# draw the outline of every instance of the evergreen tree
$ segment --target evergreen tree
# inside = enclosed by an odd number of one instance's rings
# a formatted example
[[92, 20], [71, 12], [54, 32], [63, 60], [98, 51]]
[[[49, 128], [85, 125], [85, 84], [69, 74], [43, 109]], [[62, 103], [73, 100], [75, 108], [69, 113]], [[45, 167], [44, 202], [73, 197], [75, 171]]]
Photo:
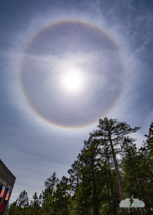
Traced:
[[[104, 120], [101, 119], [100, 118], [98, 128], [101, 130], [94, 131], [93, 134], [90, 134], [91, 136], [96, 137], [102, 137], [101, 140], [103, 143], [108, 142], [112, 152], [114, 164], [116, 172], [117, 179], [119, 192], [120, 201], [124, 200], [123, 195], [119, 173], [114, 147], [115, 146], [123, 143], [123, 136], [137, 131], [141, 127], [130, 128], [130, 126], [123, 122], [117, 122], [117, 120], [112, 120], [114, 119], [107, 120], [109, 119], [105, 117]], [[125, 213], [125, 212], [124, 208], [121, 208], [121, 214], [124, 215]]]
[[46, 180], [44, 184], [45, 185], [45, 189], [46, 190], [42, 191], [42, 207], [45, 212], [45, 214], [55, 214], [56, 210], [56, 204], [55, 200], [56, 201], [54, 197], [54, 194], [56, 190], [56, 186], [59, 181], [60, 180], [56, 177], [56, 173], [54, 172], [51, 176], [51, 177]]
[[103, 177], [104, 173], [104, 169], [100, 158], [100, 153], [99, 142], [94, 140], [91, 136], [88, 141], [84, 141], [84, 147], [82, 151], [81, 149], [81, 154], [79, 154], [78, 158], [81, 165], [81, 179], [80, 188], [81, 186], [83, 193], [81, 194], [84, 204], [85, 209], [86, 207], [86, 214], [90, 212], [88, 211], [91, 207], [92, 206], [93, 213], [94, 215], [98, 215], [100, 214], [99, 209], [100, 211], [100, 203], [102, 202], [102, 198], [101, 191], [103, 186], [103, 182], [104, 178]]
[[22, 191], [16, 201], [11, 204], [8, 209], [7, 212], [10, 215], [28, 215], [29, 213], [29, 201], [27, 192], [24, 189], [23, 193]]
[[56, 173], [55, 172], [51, 175], [52, 176], [45, 181], [45, 185], [46, 189], [49, 188], [54, 191], [56, 189], [56, 185], [59, 181], [60, 180], [56, 177]]
[[30, 210], [30, 214], [35, 215], [41, 215], [42, 214], [41, 203], [40, 199], [37, 197], [37, 194], [36, 191], [33, 197], [33, 201], [32, 199], [31, 201], [29, 209], [30, 208], [29, 212]]
[[[117, 215], [121, 212], [123, 215], [126, 210], [126, 214], [146, 214], [151, 215], [151, 209], [153, 206], [153, 141], [153, 123], [151, 123], [148, 135], [144, 135], [148, 138], [138, 150], [134, 139], [124, 136], [139, 129], [138, 127], [133, 129], [125, 123], [120, 123], [115, 120], [109, 120], [107, 118], [99, 121], [99, 130], [92, 133], [87, 141], [84, 141], [84, 146], [76, 160], [68, 171], [70, 178], [63, 176], [61, 180], [57, 179], [55, 171], [45, 182], [45, 187], [38, 199], [37, 192], [34, 195], [29, 206], [28, 196], [26, 191], [23, 191], [19, 196], [15, 202], [10, 205], [7, 211], [7, 215], [37, 215], [35, 214], [49, 215]], [[145, 208], [133, 208], [122, 210], [118, 207], [121, 200], [121, 193], [126, 199], [132, 196], [139, 199], [145, 203]], [[119, 152], [122, 159], [117, 159], [116, 156]], [[121, 183], [123, 187], [123, 194], [121, 185]]]
[[[126, 198], [131, 198], [132, 195], [134, 197], [132, 198], [137, 198], [142, 200], [142, 196], [141, 196], [139, 183], [140, 179], [140, 173], [141, 171], [139, 167], [140, 167], [141, 158], [138, 154], [136, 146], [136, 144], [134, 144], [135, 140], [129, 137], [125, 137], [123, 142], [125, 143], [121, 146], [121, 150], [120, 154], [122, 159], [120, 166], [122, 169], [124, 193]], [[135, 210], [136, 209], [131, 209], [131, 212]]]
[[139, 150], [139, 155], [142, 157], [140, 165], [141, 169], [141, 173], [140, 186], [142, 195], [144, 199], [145, 205], [146, 208], [148, 212], [146, 213], [151, 214], [151, 209], [149, 208], [153, 207], [153, 158], [153, 123], [151, 123], [149, 130], [149, 134], [144, 136], [147, 137], [147, 140], [143, 142], [142, 148], [141, 146]]
[[[112, 160], [112, 156], [111, 149], [108, 147], [108, 143], [106, 142], [105, 141], [105, 145], [104, 142], [100, 145], [102, 146], [101, 151], [101, 157], [104, 163], [105, 171], [106, 183], [108, 196], [109, 210], [109, 214], [112, 214], [116, 215], [117, 211], [116, 213], [118, 207], [116, 203], [120, 200], [118, 200], [118, 196], [117, 194], [116, 196], [116, 191], [118, 195], [118, 193], [116, 190], [117, 182], [115, 176], [114, 178], [114, 173], [115, 173], [112, 168], [114, 167]], [[97, 140], [97, 141], [101, 142], [98, 140]], [[117, 152], [116, 153], [117, 155]]]
[[71, 186], [69, 182], [69, 179], [65, 176], [64, 175], [58, 184], [57, 183], [56, 192], [55, 191], [54, 195], [56, 202], [56, 208], [57, 214], [66, 215], [70, 214], [71, 208], [71, 191], [70, 193]]
[[73, 206], [73, 210], [74, 210], [78, 211], [75, 213], [78, 215], [80, 215], [80, 210], [79, 199], [78, 201], [79, 197], [79, 183], [81, 182], [79, 174], [79, 161], [77, 160], [71, 165], [71, 169], [68, 170], [69, 176], [70, 174], [69, 181], [71, 185], [71, 189], [73, 204], [74, 208]]
[[6, 213], [8, 215], [17, 215], [18, 213], [18, 207], [16, 205], [16, 201], [12, 203], [9, 207]]

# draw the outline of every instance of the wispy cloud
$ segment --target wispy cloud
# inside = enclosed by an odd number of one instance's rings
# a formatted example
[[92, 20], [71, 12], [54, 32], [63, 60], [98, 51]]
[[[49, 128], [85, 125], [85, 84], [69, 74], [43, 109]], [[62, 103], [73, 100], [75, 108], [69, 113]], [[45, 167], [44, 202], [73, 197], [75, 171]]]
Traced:
[[[153, 19], [152, 12], [153, 4], [146, 1], [135, 4], [135, 1], [102, 1], [98, 0], [94, 1], [85, 0], [80, 2], [60, 1], [41, 1], [30, 3], [26, 2], [22, 4], [20, 9], [17, 13], [18, 1], [9, 2], [12, 7], [8, 8], [5, 2], [1, 3], [4, 7], [0, 14], [3, 18], [3, 23], [0, 28], [2, 34], [0, 38], [1, 44], [1, 49], [0, 53], [1, 59], [0, 83], [1, 81], [0, 102], [1, 131], [2, 154], [1, 158], [14, 174], [17, 178], [15, 186], [12, 194], [11, 201], [15, 200], [19, 193], [25, 189], [31, 198], [35, 191], [39, 192], [43, 189], [45, 180], [55, 171], [59, 178], [66, 173], [82, 148], [84, 140], [88, 138], [90, 132], [96, 129], [98, 123], [98, 119], [105, 116], [110, 117], [119, 121], [125, 121], [133, 127], [140, 126], [140, 130], [131, 136], [137, 139], [137, 146], [139, 147], [145, 139], [144, 134], [148, 133], [149, 126], [153, 118], [152, 83], [152, 45], [153, 41], [152, 37]], [[67, 38], [67, 33], [61, 35], [59, 42], [57, 39], [57, 30], [54, 39], [48, 34], [41, 45], [38, 38], [41, 34], [42, 30], [62, 20], [77, 20], [89, 23], [87, 26], [92, 26], [92, 31], [87, 34], [85, 38], [81, 37], [83, 30], [78, 33], [79, 39], [74, 43], [75, 36]], [[73, 99], [74, 95], [69, 97], [65, 90], [59, 87], [57, 80], [62, 70], [69, 70], [76, 68], [83, 74], [84, 91]], [[72, 120], [78, 125], [83, 124], [89, 126], [73, 129], [61, 127], [43, 120], [50, 117], [59, 125], [62, 121], [64, 126], [67, 121], [71, 126]], [[45, 51], [54, 46], [55, 51]], [[64, 40], [62, 48], [59, 44]], [[21, 73], [25, 77], [21, 80]], [[102, 39], [98, 33], [101, 32]], [[51, 43], [49, 37], [53, 39]], [[101, 41], [105, 41], [102, 46]]]

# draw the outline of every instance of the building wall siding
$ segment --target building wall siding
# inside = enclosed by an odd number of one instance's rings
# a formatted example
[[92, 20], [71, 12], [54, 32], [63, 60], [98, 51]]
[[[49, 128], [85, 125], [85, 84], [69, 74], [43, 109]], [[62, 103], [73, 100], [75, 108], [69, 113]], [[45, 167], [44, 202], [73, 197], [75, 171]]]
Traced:
[[0, 181], [4, 180], [4, 181], [12, 187], [13, 187], [13, 186], [15, 182], [16, 177], [15, 177], [5, 165], [0, 159]]
[[2, 199], [1, 197], [1, 203], [3, 203], [3, 210], [0, 214], [1, 215], [5, 215], [6, 210], [9, 200], [8, 201], [5, 200], [5, 196], [7, 192], [8, 189], [12, 191], [11, 192], [9, 198], [10, 200], [10, 198], [13, 188], [16, 178], [6, 166], [2, 161], [1, 159], [0, 162], [0, 188], [2, 185], [6, 186], [5, 194], [4, 195]]

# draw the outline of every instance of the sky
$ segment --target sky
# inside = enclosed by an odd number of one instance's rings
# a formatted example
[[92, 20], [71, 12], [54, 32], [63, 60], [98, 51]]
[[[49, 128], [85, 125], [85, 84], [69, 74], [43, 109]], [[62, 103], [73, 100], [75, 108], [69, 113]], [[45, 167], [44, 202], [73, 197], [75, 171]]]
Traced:
[[148, 134], [150, 124], [153, 120], [153, 101], [152, 96], [153, 86], [152, 82], [153, 78], [153, 13], [153, 2], [149, 0], [106, 0], [44, 0], [22, 1], [0, 0], [0, 84], [0, 157], [5, 164], [16, 177], [14, 188], [11, 196], [10, 203], [16, 200], [19, 195], [23, 190], [27, 190], [30, 201], [36, 191], [39, 195], [44, 188], [44, 183], [55, 171], [59, 180], [63, 175], [68, 176], [67, 171], [75, 161], [90, 133], [97, 129], [100, 118], [108, 117], [128, 124], [132, 127], [142, 127], [137, 133], [130, 135], [136, 139], [137, 147], [140, 147], [145, 139], [144, 135]]

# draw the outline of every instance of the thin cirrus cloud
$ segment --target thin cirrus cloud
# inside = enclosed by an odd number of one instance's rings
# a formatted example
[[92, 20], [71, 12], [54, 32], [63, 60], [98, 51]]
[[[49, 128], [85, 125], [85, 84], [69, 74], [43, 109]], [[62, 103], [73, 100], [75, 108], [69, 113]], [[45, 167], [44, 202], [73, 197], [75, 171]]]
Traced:
[[[153, 119], [152, 86], [152, 48], [153, 43], [152, 34], [152, 3], [146, 2], [137, 4], [133, 1], [89, 1], [47, 1], [41, 1], [25, 2], [21, 4], [16, 1], [1, 2], [1, 14], [3, 21], [1, 28], [1, 60], [0, 83], [1, 109], [0, 113], [1, 121], [0, 127], [1, 131], [1, 158], [17, 178], [11, 198], [11, 203], [15, 200], [20, 192], [26, 189], [31, 199], [36, 190], [39, 194], [44, 187], [44, 181], [55, 171], [59, 178], [67, 174], [67, 170], [75, 160], [83, 145], [83, 141], [89, 137], [89, 133], [96, 129], [99, 118], [107, 117], [124, 121], [133, 126], [141, 126], [140, 130], [132, 136], [137, 139], [137, 146], [142, 145], [143, 135], [148, 133], [149, 125]], [[74, 94], [67, 91], [60, 84], [61, 73], [75, 69], [77, 72], [81, 72], [83, 83], [82, 93]], [[64, 28], [70, 30], [75, 20], [82, 24], [84, 30], [79, 32], [68, 39], [62, 32], [59, 37], [57, 25], [61, 29], [60, 23], [66, 21], [70, 23]], [[93, 34], [86, 34], [85, 40], [82, 33], [89, 29], [93, 29]], [[50, 41], [50, 31], [54, 32], [55, 37]], [[105, 40], [105, 49], [100, 43]], [[50, 27], [56, 23], [56, 28]]]
[[[43, 118], [51, 123], [72, 128], [83, 126], [90, 124], [99, 119], [103, 109], [103, 114], [112, 106], [121, 90], [123, 82], [123, 72], [122, 63], [119, 56], [117, 47], [110, 37], [99, 28], [85, 22], [77, 21], [61, 21], [46, 27], [38, 33], [34, 37], [27, 48], [25, 52], [32, 55], [47, 55], [47, 59], [40, 67], [40, 62], [34, 58], [29, 58], [29, 55], [25, 55], [21, 67], [20, 76], [23, 90], [33, 110]], [[69, 92], [67, 95], [63, 94], [62, 89], [58, 84], [58, 80], [68, 71], [73, 74], [75, 72], [85, 77], [84, 84], [84, 89], [81, 94], [73, 93], [71, 96]], [[100, 103], [99, 106], [100, 114], [96, 106], [96, 111], [94, 107], [87, 109], [88, 106], [92, 106], [95, 102], [98, 106], [99, 94], [100, 94], [101, 100], [106, 100], [107, 102]], [[53, 61], [52, 55], [53, 55], [59, 58], [58, 63]], [[49, 88], [43, 84], [46, 79], [50, 84], [50, 88]], [[87, 60], [90, 52], [90, 57], [95, 56], [91, 61]], [[46, 69], [44, 64], [48, 64]], [[90, 93], [93, 96], [89, 98]], [[84, 60], [82, 57], [83, 52]]]

